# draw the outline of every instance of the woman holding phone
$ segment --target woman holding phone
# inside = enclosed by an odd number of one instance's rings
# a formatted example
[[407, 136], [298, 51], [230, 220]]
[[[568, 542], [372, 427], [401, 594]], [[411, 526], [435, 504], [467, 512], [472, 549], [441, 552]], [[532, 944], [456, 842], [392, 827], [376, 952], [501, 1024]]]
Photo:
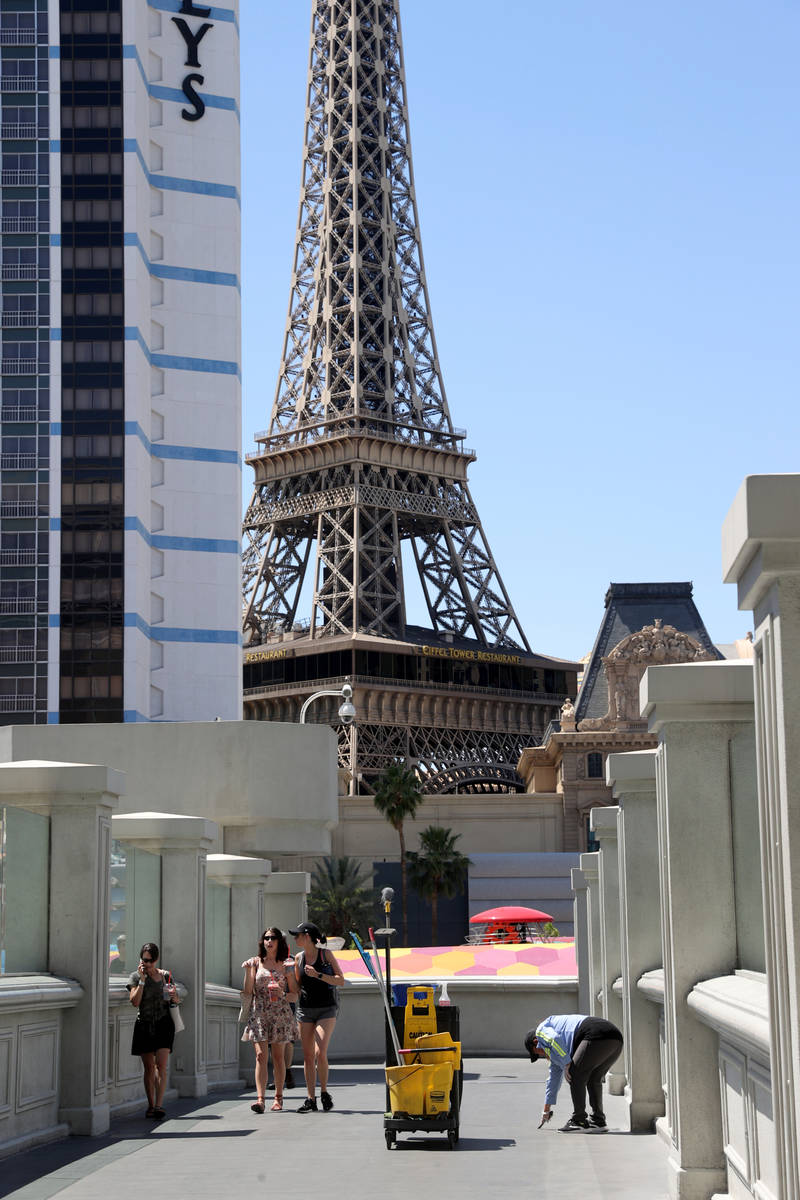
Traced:
[[131, 1004], [138, 1010], [133, 1032], [131, 1054], [142, 1057], [144, 1084], [148, 1105], [145, 1117], [161, 1120], [166, 1114], [162, 1106], [167, 1083], [169, 1055], [172, 1051], [175, 1029], [169, 1009], [180, 1002], [176, 987], [169, 971], [158, 968], [159, 948], [155, 943], [145, 943], [141, 949], [138, 970], [132, 973], [127, 984]]

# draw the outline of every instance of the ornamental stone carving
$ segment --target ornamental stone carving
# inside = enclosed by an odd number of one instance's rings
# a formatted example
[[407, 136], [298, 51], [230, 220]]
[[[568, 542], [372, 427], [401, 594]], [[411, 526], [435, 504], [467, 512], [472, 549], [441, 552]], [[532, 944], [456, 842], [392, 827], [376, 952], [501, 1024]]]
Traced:
[[662, 620], [657, 618], [652, 625], [648, 625], [622, 639], [602, 661], [608, 686], [608, 711], [604, 717], [582, 720], [577, 727], [580, 731], [593, 730], [614, 730], [644, 728], [646, 723], [641, 720], [639, 712], [639, 683], [644, 672], [650, 665], [708, 661], [714, 657], [689, 635], [678, 630], [672, 625], [663, 625]]
[[562, 732], [570, 732], [575, 731], [575, 708], [571, 699], [567, 698], [561, 708], [560, 713], [560, 727]]

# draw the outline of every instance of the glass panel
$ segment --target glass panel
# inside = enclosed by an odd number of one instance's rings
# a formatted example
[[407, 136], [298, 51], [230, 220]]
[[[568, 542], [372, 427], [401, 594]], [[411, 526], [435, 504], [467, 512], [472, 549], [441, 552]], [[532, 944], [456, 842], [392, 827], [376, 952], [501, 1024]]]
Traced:
[[209, 881], [207, 885], [206, 901], [206, 981], [230, 987], [230, 889], [222, 885]]
[[46, 972], [48, 968], [49, 858], [50, 821], [48, 816], [10, 807], [0, 810], [0, 972], [5, 973], [30, 972]]
[[161, 913], [161, 856], [113, 840], [110, 872], [111, 894], [111, 925], [109, 939], [110, 970], [114, 974], [130, 974], [138, 964], [140, 946], [149, 940], [160, 945]]
[[750, 725], [736, 734], [729, 743], [731, 804], [735, 909], [737, 938], [738, 968], [765, 973], [766, 969], [758, 799], [754, 726]]
[[110, 919], [109, 942], [109, 969], [112, 974], [125, 973], [126, 969], [125, 949], [127, 916], [127, 862], [126, 847], [116, 840], [112, 840], [110, 862]]

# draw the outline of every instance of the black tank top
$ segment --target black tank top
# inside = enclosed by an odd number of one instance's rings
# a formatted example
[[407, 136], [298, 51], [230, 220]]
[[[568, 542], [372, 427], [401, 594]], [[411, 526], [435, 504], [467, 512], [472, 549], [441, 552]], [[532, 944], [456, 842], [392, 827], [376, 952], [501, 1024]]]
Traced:
[[[308, 976], [305, 972], [305, 954], [302, 952], [296, 957], [300, 971], [300, 989], [299, 1002], [301, 1008], [328, 1007], [337, 1003], [335, 990], [332, 985], [325, 983], [319, 979]], [[325, 955], [324, 950], [320, 950], [315, 961], [310, 965], [322, 974], [331, 976], [335, 973], [333, 967]]]

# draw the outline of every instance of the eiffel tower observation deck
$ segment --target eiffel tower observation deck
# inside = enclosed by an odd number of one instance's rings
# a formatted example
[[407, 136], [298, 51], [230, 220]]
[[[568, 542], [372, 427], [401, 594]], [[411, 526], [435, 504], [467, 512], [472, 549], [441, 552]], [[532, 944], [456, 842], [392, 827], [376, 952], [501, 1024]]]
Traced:
[[[533, 654], [498, 572], [467, 484], [467, 469], [476, 456], [450, 418], [436, 347], [424, 268], [414, 183], [398, 0], [312, 0], [308, 96], [300, 205], [285, 341], [269, 428], [256, 436], [258, 451], [247, 458], [255, 473], [254, 492], [244, 520], [244, 703], [246, 719], [297, 720], [301, 704], [315, 691], [352, 681], [358, 718], [352, 727], [339, 726], [340, 765], [350, 770], [350, 792], [371, 791], [377, 774], [398, 759], [418, 772], [423, 792], [523, 790], [516, 766], [522, 748], [537, 742], [567, 695], [574, 697], [577, 664]], [[405, 581], [413, 571], [419, 582], [426, 625], [408, 623]], [[337, 725], [337, 698], [311, 706], [308, 718]]]

